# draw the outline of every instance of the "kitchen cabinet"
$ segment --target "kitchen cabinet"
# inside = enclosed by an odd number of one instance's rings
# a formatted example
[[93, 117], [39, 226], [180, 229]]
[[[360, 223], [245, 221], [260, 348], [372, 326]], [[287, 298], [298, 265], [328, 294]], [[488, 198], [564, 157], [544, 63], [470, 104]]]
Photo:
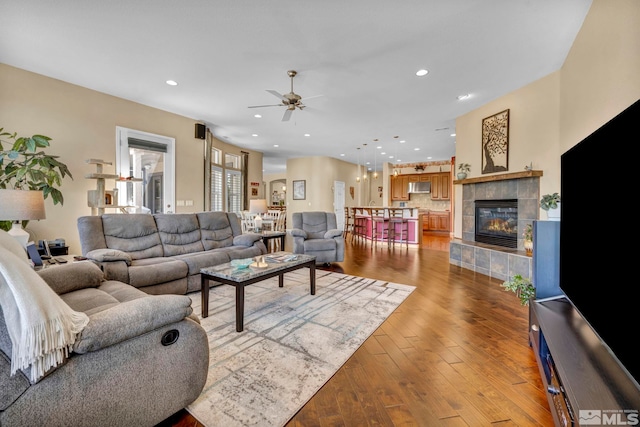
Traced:
[[450, 211], [430, 211], [423, 214], [423, 231], [450, 231]]
[[442, 172], [438, 173], [410, 174], [391, 176], [391, 201], [409, 201], [408, 182], [431, 182], [431, 192], [430, 196], [432, 200], [450, 200], [450, 172]]
[[443, 172], [441, 173], [437, 173], [429, 174], [431, 179], [431, 200], [450, 200], [450, 172]]
[[400, 175], [396, 176], [391, 176], [391, 201], [409, 201], [409, 196], [408, 189], [409, 175]]

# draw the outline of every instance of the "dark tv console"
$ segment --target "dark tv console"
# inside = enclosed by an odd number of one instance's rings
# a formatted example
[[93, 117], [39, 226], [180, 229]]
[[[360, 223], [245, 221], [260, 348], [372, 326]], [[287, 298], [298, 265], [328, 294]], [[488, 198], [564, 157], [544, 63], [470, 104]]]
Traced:
[[[605, 425], [640, 425], [640, 390], [597, 335], [560, 289], [559, 278], [559, 248], [561, 223], [553, 221], [533, 221], [534, 243], [532, 270], [537, 300], [530, 302], [529, 340], [535, 354], [542, 380], [548, 391], [547, 397], [556, 426]], [[629, 329], [620, 332], [629, 336], [629, 346], [636, 345], [636, 325], [629, 325]]]
[[[530, 305], [530, 324], [529, 339], [537, 360], [541, 377], [548, 391], [547, 396], [549, 404], [556, 426], [605, 425], [640, 425], [640, 390], [625, 370], [619, 365], [614, 357], [587, 323], [566, 298], [560, 297], [546, 301], [532, 301]], [[632, 328], [636, 325], [630, 325], [630, 330], [620, 332], [629, 334], [631, 346], [637, 335]]]

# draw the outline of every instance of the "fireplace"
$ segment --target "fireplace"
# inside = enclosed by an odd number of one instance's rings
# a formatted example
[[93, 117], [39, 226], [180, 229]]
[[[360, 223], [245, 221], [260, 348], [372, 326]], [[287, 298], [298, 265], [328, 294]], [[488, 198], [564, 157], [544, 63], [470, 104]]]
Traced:
[[518, 226], [518, 203], [517, 199], [505, 199], [501, 200], [475, 200], [475, 241], [510, 248], [517, 248]]

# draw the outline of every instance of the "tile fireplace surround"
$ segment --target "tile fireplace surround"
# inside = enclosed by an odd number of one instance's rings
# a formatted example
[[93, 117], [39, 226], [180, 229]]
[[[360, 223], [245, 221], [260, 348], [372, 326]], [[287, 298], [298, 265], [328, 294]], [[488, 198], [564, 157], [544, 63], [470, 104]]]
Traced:
[[[539, 181], [542, 171], [523, 171], [454, 181], [454, 185], [462, 185], [463, 192], [462, 213], [462, 239], [453, 239], [450, 244], [450, 264], [451, 264], [502, 280], [506, 280], [517, 274], [530, 278], [532, 277], [532, 258], [526, 255], [523, 246], [522, 236], [525, 225], [529, 224], [538, 219], [540, 197], [539, 192]], [[517, 249], [502, 247], [475, 242], [475, 200], [500, 200], [503, 199], [518, 199], [518, 234]]]

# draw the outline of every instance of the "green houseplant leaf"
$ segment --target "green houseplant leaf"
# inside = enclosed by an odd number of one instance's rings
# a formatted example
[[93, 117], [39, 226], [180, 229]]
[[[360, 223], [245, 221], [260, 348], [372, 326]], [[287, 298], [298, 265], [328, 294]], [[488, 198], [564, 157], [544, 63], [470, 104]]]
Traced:
[[[18, 137], [16, 133], [9, 133], [0, 128], [0, 189], [42, 190], [44, 199], [51, 197], [53, 203], [63, 205], [64, 201], [62, 193], [59, 189], [64, 178], [68, 176], [73, 179], [72, 175], [66, 164], [59, 161], [57, 156], [47, 154], [41, 149], [50, 147], [51, 138], [43, 135], [34, 135], [30, 137]], [[0, 221], [0, 228], [7, 230], [11, 228], [11, 221]]]
[[521, 277], [523, 276], [518, 274], [513, 276], [510, 280], [503, 282], [502, 286], [505, 291], [510, 291], [516, 293], [520, 300], [521, 305], [525, 306], [529, 304], [530, 299], [535, 297], [535, 288], [532, 283], [530, 279]]
[[558, 208], [558, 204], [561, 201], [559, 193], [555, 192], [557, 193], [543, 195], [540, 201], [540, 206], [543, 210], [547, 211], [551, 209], [556, 209]]

